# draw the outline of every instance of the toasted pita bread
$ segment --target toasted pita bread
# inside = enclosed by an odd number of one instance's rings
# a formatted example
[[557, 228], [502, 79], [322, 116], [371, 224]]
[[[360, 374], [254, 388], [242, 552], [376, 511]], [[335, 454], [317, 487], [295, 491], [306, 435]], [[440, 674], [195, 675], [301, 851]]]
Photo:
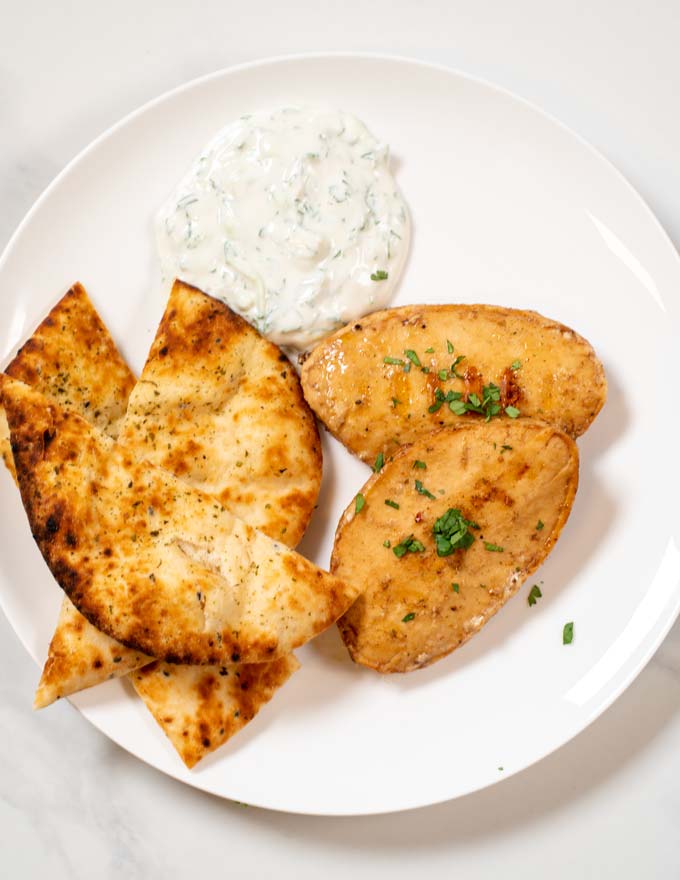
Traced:
[[[120, 423], [125, 413], [129, 396], [135, 383], [134, 377], [116, 347], [82, 285], [76, 283], [49, 313], [4, 372], [34, 388], [66, 409], [77, 413], [111, 437], [117, 437]], [[9, 444], [9, 432], [5, 416], [0, 408], [0, 452], [7, 467], [14, 476], [14, 465]]]
[[126, 645], [165, 661], [195, 663], [264, 662], [284, 655], [325, 629], [349, 607], [359, 590], [321, 570], [302, 557], [237, 519], [209, 495], [187, 486], [168, 472], [136, 460], [128, 448], [116, 444], [77, 416], [64, 411], [27, 386], [2, 375], [0, 387], [9, 425], [18, 480], [32, 533], [55, 578], [81, 613], [96, 627]]
[[316, 503], [322, 474], [321, 448], [315, 419], [304, 399], [297, 373], [283, 353], [225, 305], [187, 284], [176, 281], [138, 384], [131, 394], [120, 440], [135, 450], [137, 454], [219, 499], [234, 514], [271, 537], [294, 547], [301, 539]]
[[156, 662], [132, 673], [130, 678], [136, 690], [168, 737], [186, 765], [190, 768], [196, 765], [205, 755], [219, 747], [253, 719], [260, 709], [300, 666], [294, 655], [290, 654], [270, 663], [217, 666], [185, 666]]
[[[131, 397], [120, 439], [138, 456], [163, 467], [220, 499], [229, 510], [271, 537], [293, 547], [303, 535], [317, 498], [321, 476], [321, 452], [316, 422], [304, 400], [298, 377], [280, 350], [219, 301], [184, 283], [175, 283], [145, 366]], [[237, 706], [233, 684], [239, 679], [222, 675], [223, 667], [152, 664], [130, 678], [136, 690], [189, 767], [236, 732], [299, 665], [291, 655], [266, 667], [241, 664], [241, 680], [249, 678], [248, 707]]]
[[140, 652], [126, 647], [97, 629], [85, 619], [69, 600], [65, 597], [62, 603], [56, 629], [50, 644], [48, 654], [34, 700], [34, 709], [43, 708], [60, 698], [93, 686], [111, 678], [118, 677], [149, 663], [150, 657]]
[[[135, 380], [83, 287], [77, 282], [49, 313], [6, 369], [7, 374], [30, 385], [68, 410], [74, 411], [112, 437], [116, 437]], [[33, 705], [41, 709], [60, 697], [71, 694], [110, 678], [120, 676], [150, 661], [147, 656], [123, 646], [99, 631], [84, 619], [65, 596]], [[0, 407], [0, 449], [6, 465], [16, 480], [9, 440], [9, 430], [4, 412]]]

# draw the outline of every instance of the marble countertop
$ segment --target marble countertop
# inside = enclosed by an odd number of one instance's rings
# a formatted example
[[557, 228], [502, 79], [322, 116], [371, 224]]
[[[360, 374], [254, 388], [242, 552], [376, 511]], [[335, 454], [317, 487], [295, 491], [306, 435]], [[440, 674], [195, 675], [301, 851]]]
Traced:
[[[654, 658], [627, 692], [583, 734], [536, 766], [485, 791], [443, 805], [402, 814], [352, 819], [325, 819], [285, 815], [231, 804], [181, 785], [140, 763], [101, 735], [65, 701], [40, 714], [30, 708], [38, 671], [0, 614], [0, 875], [13, 878], [167, 878], [211, 872], [239, 878], [386, 877], [437, 876], [550, 878], [668, 878], [680, 876], [680, 624], [676, 624]], [[198, 4], [121, 0], [114, 5], [72, 0], [57, 4], [4, 4], [0, 47], [0, 248], [51, 178], [98, 133], [147, 100], [197, 75], [247, 60], [287, 52], [352, 49], [391, 52], [441, 63], [490, 79], [528, 98], [578, 131], [615, 162], [647, 200], [676, 243], [680, 241], [680, 118], [677, 113], [680, 19], [672, 4], [601, 0], [554, 5], [534, 0], [449, 0], [345, 2], [328, 9], [308, 0], [276, 7], [263, 0], [238, 5], [228, 0]]]

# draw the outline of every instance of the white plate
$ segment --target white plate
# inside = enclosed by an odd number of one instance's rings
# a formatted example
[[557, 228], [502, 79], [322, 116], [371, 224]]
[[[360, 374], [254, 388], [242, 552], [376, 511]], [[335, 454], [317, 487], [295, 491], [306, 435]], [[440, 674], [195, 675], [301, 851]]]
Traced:
[[[186, 770], [129, 685], [111, 681], [72, 700], [92, 723], [132, 753], [174, 777], [221, 796], [272, 808], [316, 814], [368, 814], [431, 804], [487, 786], [527, 766], [566, 742], [598, 716], [641, 670], [679, 611], [677, 359], [674, 352], [680, 333], [680, 261], [663, 231], [636, 193], [599, 154], [552, 119], [502, 90], [443, 69], [392, 58], [333, 56], [275, 60], [225, 71], [190, 84], [148, 105], [97, 140], [58, 177], [25, 219], [1, 260], [0, 354], [4, 363], [73, 280], [81, 279], [134, 368], [140, 368], [160, 315], [151, 217], [201, 147], [221, 125], [242, 113], [300, 100], [329, 103], [355, 113], [392, 146], [398, 179], [413, 212], [415, 241], [397, 302], [487, 302], [534, 309], [572, 326], [591, 340], [604, 361], [610, 384], [609, 401], [583, 440], [581, 486], [571, 518], [547, 564], [476, 638], [445, 661], [407, 676], [383, 677], [351, 665], [334, 628], [298, 653], [304, 667], [249, 727], [192, 772]], [[0, 476], [1, 533], [0, 596], [5, 613], [32, 657], [42, 664], [61, 598], [30, 536], [16, 490], [4, 471]], [[369, 472], [332, 440], [327, 442], [321, 506], [301, 549], [326, 566], [336, 519]], [[542, 580], [544, 599], [530, 609], [525, 598], [533, 582]], [[562, 646], [562, 624], [575, 621], [574, 644]]]

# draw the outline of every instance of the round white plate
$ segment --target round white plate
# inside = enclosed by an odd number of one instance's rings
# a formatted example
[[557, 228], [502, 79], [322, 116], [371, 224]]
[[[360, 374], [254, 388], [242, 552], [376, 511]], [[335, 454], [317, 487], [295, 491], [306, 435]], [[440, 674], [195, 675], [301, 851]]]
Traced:
[[[581, 487], [569, 522], [547, 564], [469, 644], [433, 667], [404, 676], [383, 677], [351, 664], [334, 628], [298, 652], [304, 667], [243, 732], [189, 773], [126, 682], [111, 682], [79, 695], [72, 701], [93, 724], [130, 752], [176, 778], [221, 796], [276, 809], [317, 814], [364, 814], [405, 809], [453, 798], [503, 779], [565, 743], [598, 716], [641, 670], [670, 627], [680, 608], [680, 573], [675, 346], [680, 335], [680, 261], [665, 234], [636, 193], [607, 161], [563, 126], [506, 92], [456, 73], [408, 61], [376, 57], [330, 56], [274, 60], [221, 72], [174, 91], [140, 110], [98, 139], [56, 179], [25, 219], [0, 261], [0, 356], [5, 362], [72, 282], [81, 279], [133, 368], [140, 369], [162, 311], [152, 235], [152, 217], [198, 151], [221, 125], [244, 112], [300, 101], [327, 103], [353, 112], [392, 147], [398, 181], [412, 209], [414, 232], [412, 251], [396, 302], [485, 302], [534, 309], [572, 326], [589, 339], [602, 357], [610, 381], [609, 401], [581, 442]], [[4, 468], [0, 478], [0, 596], [5, 613], [32, 657], [42, 664], [62, 597], [30, 536], [17, 492]], [[370, 472], [328, 437], [321, 503], [301, 548], [325, 567], [337, 517]], [[544, 599], [529, 609], [526, 595], [534, 582], [541, 582]], [[575, 642], [562, 646], [562, 627], [574, 620]], [[49, 709], [42, 718], [49, 737]]]

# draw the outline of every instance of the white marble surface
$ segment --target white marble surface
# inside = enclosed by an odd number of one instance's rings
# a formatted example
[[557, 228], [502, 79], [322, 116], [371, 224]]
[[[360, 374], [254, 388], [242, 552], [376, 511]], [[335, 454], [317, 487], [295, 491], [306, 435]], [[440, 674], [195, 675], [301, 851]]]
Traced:
[[[652, 661], [625, 695], [584, 734], [538, 765], [483, 792], [452, 803], [405, 814], [359, 819], [319, 819], [282, 815], [226, 803], [183, 786], [140, 764], [91, 728], [66, 702], [34, 715], [30, 703], [38, 672], [0, 615], [0, 876], [11, 878], [168, 878], [209, 873], [242, 878], [381, 877], [436, 876], [551, 878], [673, 878], [680, 874], [680, 625], [676, 625]], [[558, 4], [526, 0], [372, 1], [345, 0], [329, 9], [309, 0], [277, 5], [261, 0], [196, 3], [64, 0], [57, 4], [0, 1], [0, 247], [4, 244], [35, 198], [66, 162], [101, 131], [146, 100], [190, 78], [238, 62], [284, 52], [342, 49], [394, 52], [446, 64], [491, 79], [530, 99], [580, 132], [613, 160], [648, 200], [676, 243], [680, 241], [680, 122], [678, 112], [680, 14], [676, 3], [593, 0]]]

